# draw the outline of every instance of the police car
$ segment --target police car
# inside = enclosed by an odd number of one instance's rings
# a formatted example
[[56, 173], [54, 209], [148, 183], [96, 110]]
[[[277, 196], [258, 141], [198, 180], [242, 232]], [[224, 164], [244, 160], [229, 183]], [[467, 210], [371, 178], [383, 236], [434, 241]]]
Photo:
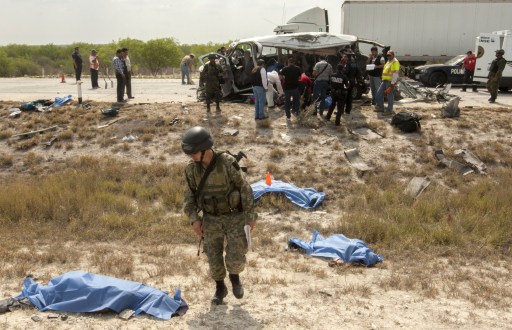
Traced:
[[427, 87], [434, 87], [446, 84], [446, 83], [461, 84], [464, 82], [464, 67], [463, 63], [465, 55], [459, 55], [441, 64], [435, 64], [419, 66], [409, 72], [409, 78], [413, 79], [420, 82]]

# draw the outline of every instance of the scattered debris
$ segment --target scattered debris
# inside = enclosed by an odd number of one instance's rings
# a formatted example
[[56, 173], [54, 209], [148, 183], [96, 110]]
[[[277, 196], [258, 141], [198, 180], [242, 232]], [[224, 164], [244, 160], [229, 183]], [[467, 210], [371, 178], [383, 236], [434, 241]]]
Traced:
[[396, 102], [399, 103], [427, 102], [438, 102], [447, 101], [456, 96], [457, 95], [449, 94], [451, 88], [451, 84], [447, 84], [443, 87], [435, 88], [430, 88], [419, 86], [415, 86], [405, 80], [400, 80], [400, 85], [399, 89], [401, 93], [405, 99]]
[[41, 320], [41, 318], [39, 316], [35, 315], [31, 317], [32, 321], [36, 322], [40, 322]]
[[63, 313], [60, 317], [62, 321], [66, 321], [68, 319], [68, 315], [64, 314]]
[[430, 184], [430, 179], [426, 176], [424, 177], [413, 177], [409, 183], [405, 190], [405, 193], [409, 194], [411, 196], [415, 199], [419, 197], [419, 196]]
[[103, 109], [102, 108], [101, 113], [106, 116], [113, 117], [117, 116], [119, 113], [119, 107], [114, 107], [114, 106], [112, 107], [107, 109]]
[[449, 101], [445, 102], [442, 107], [441, 113], [443, 117], [451, 118], [460, 116], [460, 110], [458, 104], [459, 106], [460, 97], [452, 97]]
[[130, 309], [124, 309], [120, 314], [119, 312], [118, 317], [124, 320], [127, 320], [132, 317], [135, 313], [135, 311]]
[[467, 164], [473, 168], [476, 172], [481, 174], [483, 173], [485, 174], [487, 169], [485, 164], [475, 155], [473, 153], [466, 149], [460, 149], [455, 151], [455, 155], [460, 156], [462, 157]]
[[280, 135], [284, 142], [289, 143], [291, 141], [291, 137], [285, 133], [280, 133]]
[[82, 108], [87, 109], [85, 110], [89, 110], [92, 109], [92, 105], [88, 104], [90, 103], [86, 103], [82, 105]]
[[230, 136], [234, 136], [238, 135], [239, 131], [240, 130], [232, 129], [226, 128], [228, 129], [225, 129], [222, 133], [223, 135]]
[[366, 127], [360, 127], [353, 130], [348, 129], [350, 134], [356, 135], [367, 141], [379, 139], [383, 138], [385, 137], [373, 129]]
[[326, 296], [330, 297], [334, 296], [332, 294], [322, 290], [320, 291], [319, 292], [319, 293]]
[[15, 118], [21, 115], [22, 111], [18, 109], [16, 110], [18, 111], [11, 111], [11, 113], [9, 115], [10, 118]]
[[338, 139], [334, 137], [331, 137], [327, 139], [319, 142], [320, 145], [330, 144], [330, 143], [335, 141]]
[[37, 130], [24, 133], [21, 133], [13, 135], [12, 137], [27, 137], [40, 133], [52, 130], [57, 130], [55, 129], [59, 128], [59, 125], [56, 125], [48, 128]]
[[473, 173], [474, 171], [472, 168], [466, 165], [461, 163], [454, 160], [448, 160], [445, 156], [443, 150], [436, 150], [435, 152], [435, 156], [440, 162], [442, 164], [448, 167], [456, 170], [460, 172], [461, 174], [466, 175]]
[[98, 126], [97, 129], [100, 129], [105, 128], [113, 124], [121, 119], [122, 118], [118, 118], [116, 119], [111, 121], [103, 125]]
[[182, 121], [178, 118], [176, 117], [172, 119], [169, 123], [169, 125], [173, 126], [174, 125], [178, 124]]
[[344, 152], [350, 163], [357, 169], [361, 171], [368, 171], [373, 169], [367, 165], [359, 156], [359, 152], [357, 148], [352, 148], [354, 149], [345, 150]]
[[129, 135], [128, 135], [122, 138], [122, 141], [127, 142], [132, 142], [138, 139], [138, 136], [135, 136], [131, 134]]
[[180, 110], [182, 110], [182, 114], [187, 115], [189, 114], [189, 108], [187, 107], [183, 104], [181, 105], [182, 109]]
[[47, 318], [50, 319], [55, 319], [59, 318], [59, 315], [54, 313], [51, 313], [47, 315]]
[[50, 140], [46, 141], [41, 143], [41, 145], [45, 146], [47, 148], [51, 146], [52, 146], [52, 145], [57, 138], [57, 136], [55, 135], [51, 137]]

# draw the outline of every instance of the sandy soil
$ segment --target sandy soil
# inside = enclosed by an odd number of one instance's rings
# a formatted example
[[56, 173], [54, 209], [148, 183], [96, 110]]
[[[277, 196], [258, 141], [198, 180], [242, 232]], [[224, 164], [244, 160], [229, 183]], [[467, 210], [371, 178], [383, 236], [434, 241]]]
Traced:
[[[163, 321], [144, 316], [124, 321], [111, 314], [69, 314], [67, 321], [47, 319], [46, 314], [33, 310], [17, 311], [0, 315], [0, 327], [7, 329], [42, 328], [57, 329], [141, 329], [173, 328], [178, 329], [394, 329], [474, 329], [509, 328], [512, 321], [511, 300], [489, 303], [473, 297], [469, 282], [452, 280], [463, 273], [469, 278], [477, 277], [490, 286], [510, 286], [510, 260], [453, 261], [459, 258], [431, 259], [414, 251], [384, 256], [386, 260], [373, 268], [346, 266], [331, 268], [323, 261], [286, 251], [287, 233], [276, 233], [270, 249], [258, 242], [258, 231], [279, 220], [300, 228], [311, 221], [326, 227], [344, 213], [336, 207], [337, 196], [330, 196], [329, 179], [336, 185], [365, 179], [352, 168], [346, 177], [325, 177], [326, 181], [317, 183], [328, 196], [323, 207], [313, 212], [294, 209], [284, 217], [272, 210], [260, 213], [258, 228], [254, 233], [255, 247], [248, 255], [248, 267], [243, 277], [247, 296], [237, 301], [230, 293], [222, 306], [209, 306], [214, 287], [207, 275], [206, 259], [204, 255], [197, 259], [197, 246], [167, 246], [174, 257], [191, 259], [197, 268], [191, 276], [168, 274], [157, 278], [146, 275], [153, 265], [144, 261], [144, 247], [124, 245], [120, 242], [104, 243], [110, 249], [134, 256], [136, 266], [130, 278], [170, 291], [179, 286], [191, 308], [185, 316]], [[119, 121], [106, 128], [98, 130], [97, 134], [116, 141], [107, 147], [100, 147], [100, 139], [76, 140], [73, 148], [33, 147], [30, 151], [43, 157], [48, 164], [84, 154], [104, 155], [137, 162], [154, 162], [171, 148], [174, 153], [164, 161], [169, 164], [186, 162], [186, 157], [179, 153], [179, 137], [190, 124], [202, 124], [219, 134], [226, 128], [240, 130], [238, 135], [224, 138], [227, 149], [249, 151], [249, 180], [253, 182], [264, 178], [272, 144], [287, 151], [285, 160], [277, 163], [283, 171], [275, 179], [288, 180], [287, 169], [299, 165], [300, 170], [328, 168], [340, 163], [349, 166], [341, 151], [359, 147], [361, 157], [366, 163], [377, 170], [387, 162], [390, 154], [398, 154], [393, 160], [401, 167], [411, 166], [421, 157], [430, 157], [437, 143], [455, 149], [499, 140], [512, 142], [509, 125], [495, 126], [496, 118], [509, 121], [512, 109], [501, 106], [483, 109], [462, 108], [462, 120], [441, 119], [439, 104], [425, 104], [399, 105], [396, 110], [411, 110], [422, 114], [422, 133], [402, 134], [388, 124], [389, 118], [383, 117], [356, 102], [353, 113], [345, 117], [341, 127], [317, 120], [312, 127], [300, 127], [295, 119], [288, 125], [281, 110], [270, 110], [271, 126], [267, 127], [255, 125], [252, 106], [243, 104], [223, 104], [223, 114], [206, 116], [202, 105], [196, 103], [128, 105], [122, 109]], [[67, 242], [65, 247], [82, 253], [74, 263], [60, 267], [49, 265], [33, 272], [36, 277], [49, 278], [74, 269], [97, 271], [88, 261], [88, 246]], [[122, 138], [143, 126], [161, 124], [168, 128], [167, 135], [155, 138], [150, 142], [135, 141], [127, 151], [120, 148]], [[0, 153], [14, 155], [14, 166], [3, 170], [3, 175], [27, 171], [23, 166], [24, 151], [14, 150], [15, 138], [0, 142]], [[3, 279], [0, 283], [0, 297], [16, 296], [21, 291], [21, 278]], [[371, 127], [384, 137], [369, 141], [349, 132], [359, 127]], [[6, 119], [6, 110], [17, 102], [3, 102], [2, 120], [11, 120], [14, 133], [19, 133], [21, 119]], [[316, 167], [303, 164], [305, 154], [314, 154]], [[485, 126], [485, 130], [470, 129], [466, 135], [461, 131], [477, 122]], [[95, 113], [109, 104], [91, 102]], [[31, 315], [40, 315], [43, 321], [36, 323], [31, 320]], [[174, 117], [182, 121], [175, 126], [167, 125]], [[429, 174], [434, 181], [444, 174], [435, 172]], [[427, 148], [417, 148], [418, 140], [426, 142]], [[312, 234], [304, 229], [302, 239], [309, 239]], [[99, 115], [98, 124], [109, 122]], [[409, 178], [398, 178], [406, 182]]]

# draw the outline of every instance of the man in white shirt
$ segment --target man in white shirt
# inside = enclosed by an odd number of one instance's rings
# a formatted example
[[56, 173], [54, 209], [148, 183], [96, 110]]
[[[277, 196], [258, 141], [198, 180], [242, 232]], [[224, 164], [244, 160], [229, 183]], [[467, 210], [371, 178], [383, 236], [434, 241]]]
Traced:
[[284, 93], [279, 75], [277, 71], [270, 71], [272, 72], [267, 72], [268, 84], [268, 88], [266, 92], [266, 99], [268, 108], [274, 108], [275, 106], [274, 101], [274, 97], [276, 93], [278, 97], [279, 96], [283, 95]]

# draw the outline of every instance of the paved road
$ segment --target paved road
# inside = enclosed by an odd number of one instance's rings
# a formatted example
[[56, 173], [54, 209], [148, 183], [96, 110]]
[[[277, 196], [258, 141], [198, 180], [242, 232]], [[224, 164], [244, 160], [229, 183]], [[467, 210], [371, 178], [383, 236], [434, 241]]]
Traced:
[[[5, 101], [30, 101], [38, 99], [52, 99], [58, 96], [63, 96], [71, 94], [76, 100], [77, 92], [77, 86], [73, 83], [75, 79], [69, 78], [67, 83], [60, 83], [60, 78], [0, 78], [0, 100]], [[196, 102], [196, 86], [192, 85], [182, 85], [180, 79], [133, 79], [132, 82], [135, 99], [130, 102]], [[461, 96], [461, 106], [488, 107], [512, 106], [512, 93], [500, 93], [497, 102], [491, 106], [488, 102], [489, 94], [483, 88], [476, 92], [462, 92], [457, 88], [453, 88], [450, 93]], [[114, 102], [116, 99], [116, 88], [112, 88], [108, 80], [108, 89], [104, 89], [105, 85], [104, 81], [100, 78], [100, 83], [101, 89], [91, 90], [90, 80], [84, 80], [82, 87], [83, 99], [88, 100], [108, 102]]]
[[[30, 101], [38, 99], [52, 99], [58, 96], [73, 95], [74, 99], [77, 100], [77, 86], [74, 79], [69, 78], [66, 83], [60, 83], [60, 78], [0, 78], [0, 100], [7, 101]], [[196, 102], [196, 85], [182, 85], [180, 79], [132, 79], [132, 88], [135, 98], [132, 102]], [[106, 83], [100, 78], [99, 85], [103, 88], [92, 90], [90, 80], [84, 80], [82, 86], [82, 94], [83, 100], [110, 102], [116, 102], [116, 83], [114, 77], [114, 88], [112, 88], [109, 80], [107, 78], [107, 89], [104, 89]]]

